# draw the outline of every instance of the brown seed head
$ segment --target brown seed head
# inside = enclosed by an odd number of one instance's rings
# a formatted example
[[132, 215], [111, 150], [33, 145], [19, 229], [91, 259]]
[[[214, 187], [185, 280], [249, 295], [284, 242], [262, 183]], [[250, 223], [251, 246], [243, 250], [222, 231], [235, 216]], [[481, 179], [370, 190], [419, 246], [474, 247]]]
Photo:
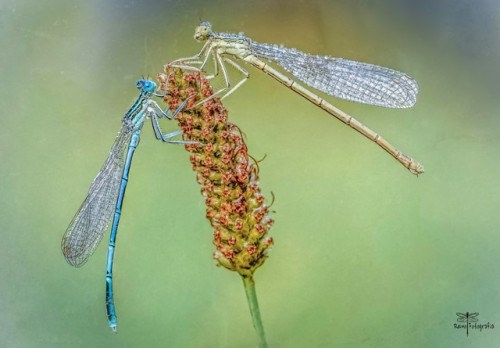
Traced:
[[183, 133], [183, 140], [188, 141], [195, 141], [200, 143], [186, 145], [186, 150], [191, 153], [190, 160], [197, 175], [197, 182], [202, 186], [201, 193], [205, 197], [206, 215], [214, 229], [214, 244], [217, 250], [213, 256], [221, 266], [245, 276], [251, 275], [266, 260], [268, 251], [274, 241], [267, 234], [274, 221], [269, 215], [269, 210], [260, 191], [258, 180], [258, 168], [255, 162], [248, 154], [248, 150], [239, 127], [228, 121], [228, 113], [219, 98], [212, 98], [200, 105], [194, 107], [198, 102], [213, 95], [213, 89], [201, 73], [185, 71], [167, 66], [165, 73], [157, 76], [163, 90], [168, 90], [164, 100], [170, 105], [171, 110], [175, 110], [186, 98], [190, 98], [185, 109], [175, 117]]

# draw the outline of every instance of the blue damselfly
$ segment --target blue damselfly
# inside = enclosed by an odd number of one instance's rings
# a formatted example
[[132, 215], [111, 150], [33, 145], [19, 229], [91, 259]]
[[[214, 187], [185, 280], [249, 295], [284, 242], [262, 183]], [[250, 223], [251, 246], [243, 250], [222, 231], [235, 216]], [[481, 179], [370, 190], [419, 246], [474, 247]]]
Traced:
[[180, 135], [180, 131], [163, 134], [159, 125], [158, 119], [164, 117], [171, 119], [181, 111], [187, 100], [173, 113], [164, 110], [151, 98], [156, 95], [156, 85], [153, 81], [142, 79], [137, 81], [137, 87], [140, 91], [139, 97], [122, 119], [122, 126], [110, 151], [108, 158], [90, 186], [87, 196], [65, 232], [61, 245], [64, 256], [69, 264], [75, 267], [81, 267], [93, 253], [103, 236], [114, 213], [108, 248], [106, 271], [106, 307], [109, 325], [113, 331], [117, 331], [117, 320], [113, 296], [113, 261], [117, 231], [131, 164], [133, 155], [139, 143], [141, 131], [146, 119], [151, 119], [155, 137], [164, 142], [179, 144], [183, 144], [187, 142], [172, 140], [176, 136]]

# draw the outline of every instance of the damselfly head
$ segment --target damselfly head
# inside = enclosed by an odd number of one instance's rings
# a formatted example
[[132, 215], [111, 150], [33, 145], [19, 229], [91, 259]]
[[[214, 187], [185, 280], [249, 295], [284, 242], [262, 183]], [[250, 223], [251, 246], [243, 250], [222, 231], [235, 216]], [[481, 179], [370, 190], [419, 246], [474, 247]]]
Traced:
[[156, 88], [156, 84], [152, 81], [144, 79], [141, 79], [136, 82], [136, 87], [141, 90], [147, 92], [153, 92]]
[[194, 39], [201, 42], [207, 40], [211, 34], [212, 32], [212, 27], [210, 23], [211, 22], [204, 21], [206, 22], [201, 22], [196, 28], [195, 30]]

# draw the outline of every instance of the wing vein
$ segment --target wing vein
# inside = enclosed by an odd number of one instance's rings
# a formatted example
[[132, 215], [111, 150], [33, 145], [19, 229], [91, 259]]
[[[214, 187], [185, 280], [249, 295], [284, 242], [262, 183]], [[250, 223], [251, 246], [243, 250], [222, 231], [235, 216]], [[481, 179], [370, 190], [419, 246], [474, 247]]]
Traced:
[[358, 62], [340, 58], [307, 54], [298, 50], [270, 44], [263, 44], [252, 42], [250, 46], [251, 52], [257, 56], [277, 63], [301, 81], [314, 88], [332, 96], [352, 101], [385, 107], [396, 108], [406, 108], [414, 105], [418, 92], [418, 86], [415, 80], [404, 73], [391, 69], [371, 64]]
[[132, 131], [129, 125], [123, 124], [113, 144], [108, 157], [103, 166], [93, 181], [90, 187], [86, 198], [78, 211], [72, 220], [63, 237], [61, 246], [64, 255], [68, 263], [76, 267], [82, 266], [94, 252], [109, 224], [115, 207], [120, 185], [121, 178], [125, 162], [125, 151], [130, 141]]

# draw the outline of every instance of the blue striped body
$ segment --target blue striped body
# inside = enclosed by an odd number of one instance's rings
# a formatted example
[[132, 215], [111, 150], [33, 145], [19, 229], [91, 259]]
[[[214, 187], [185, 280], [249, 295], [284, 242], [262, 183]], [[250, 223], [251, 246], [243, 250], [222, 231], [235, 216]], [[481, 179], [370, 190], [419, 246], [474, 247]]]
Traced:
[[[129, 175], [133, 155], [140, 141], [140, 136], [146, 115], [145, 114], [148, 106], [145, 102], [148, 100], [155, 88], [155, 84], [144, 86], [141, 79], [138, 83], [138, 88], [141, 88], [141, 93], [138, 99], [127, 113], [124, 118], [123, 122], [130, 122], [134, 130], [129, 144], [124, 168], [122, 174], [121, 183], [116, 204], [108, 248], [107, 262], [106, 267], [106, 308], [109, 326], [115, 333], [117, 330], [117, 318], [114, 304], [112, 272], [117, 232], [122, 211], [122, 207]], [[152, 81], [145, 81], [146, 84]]]
[[158, 118], [165, 117], [171, 119], [185, 106], [187, 100], [172, 114], [161, 109], [158, 104], [151, 99], [155, 94], [156, 84], [148, 80], [138, 80], [137, 87], [140, 91], [139, 97], [122, 119], [122, 126], [117, 136], [106, 161], [90, 186], [87, 196], [68, 227], [63, 237], [61, 244], [62, 252], [68, 263], [75, 267], [79, 267], [83, 265], [96, 249], [106, 230], [112, 217], [113, 217], [108, 250], [106, 269], [106, 307], [109, 326], [116, 332], [117, 328], [117, 320], [113, 294], [113, 262], [118, 228], [133, 155], [139, 143], [142, 128], [146, 119], [150, 118], [156, 138], [164, 142], [173, 143], [185, 143], [181, 141], [168, 140], [180, 134], [180, 130], [163, 135], [159, 125]]

